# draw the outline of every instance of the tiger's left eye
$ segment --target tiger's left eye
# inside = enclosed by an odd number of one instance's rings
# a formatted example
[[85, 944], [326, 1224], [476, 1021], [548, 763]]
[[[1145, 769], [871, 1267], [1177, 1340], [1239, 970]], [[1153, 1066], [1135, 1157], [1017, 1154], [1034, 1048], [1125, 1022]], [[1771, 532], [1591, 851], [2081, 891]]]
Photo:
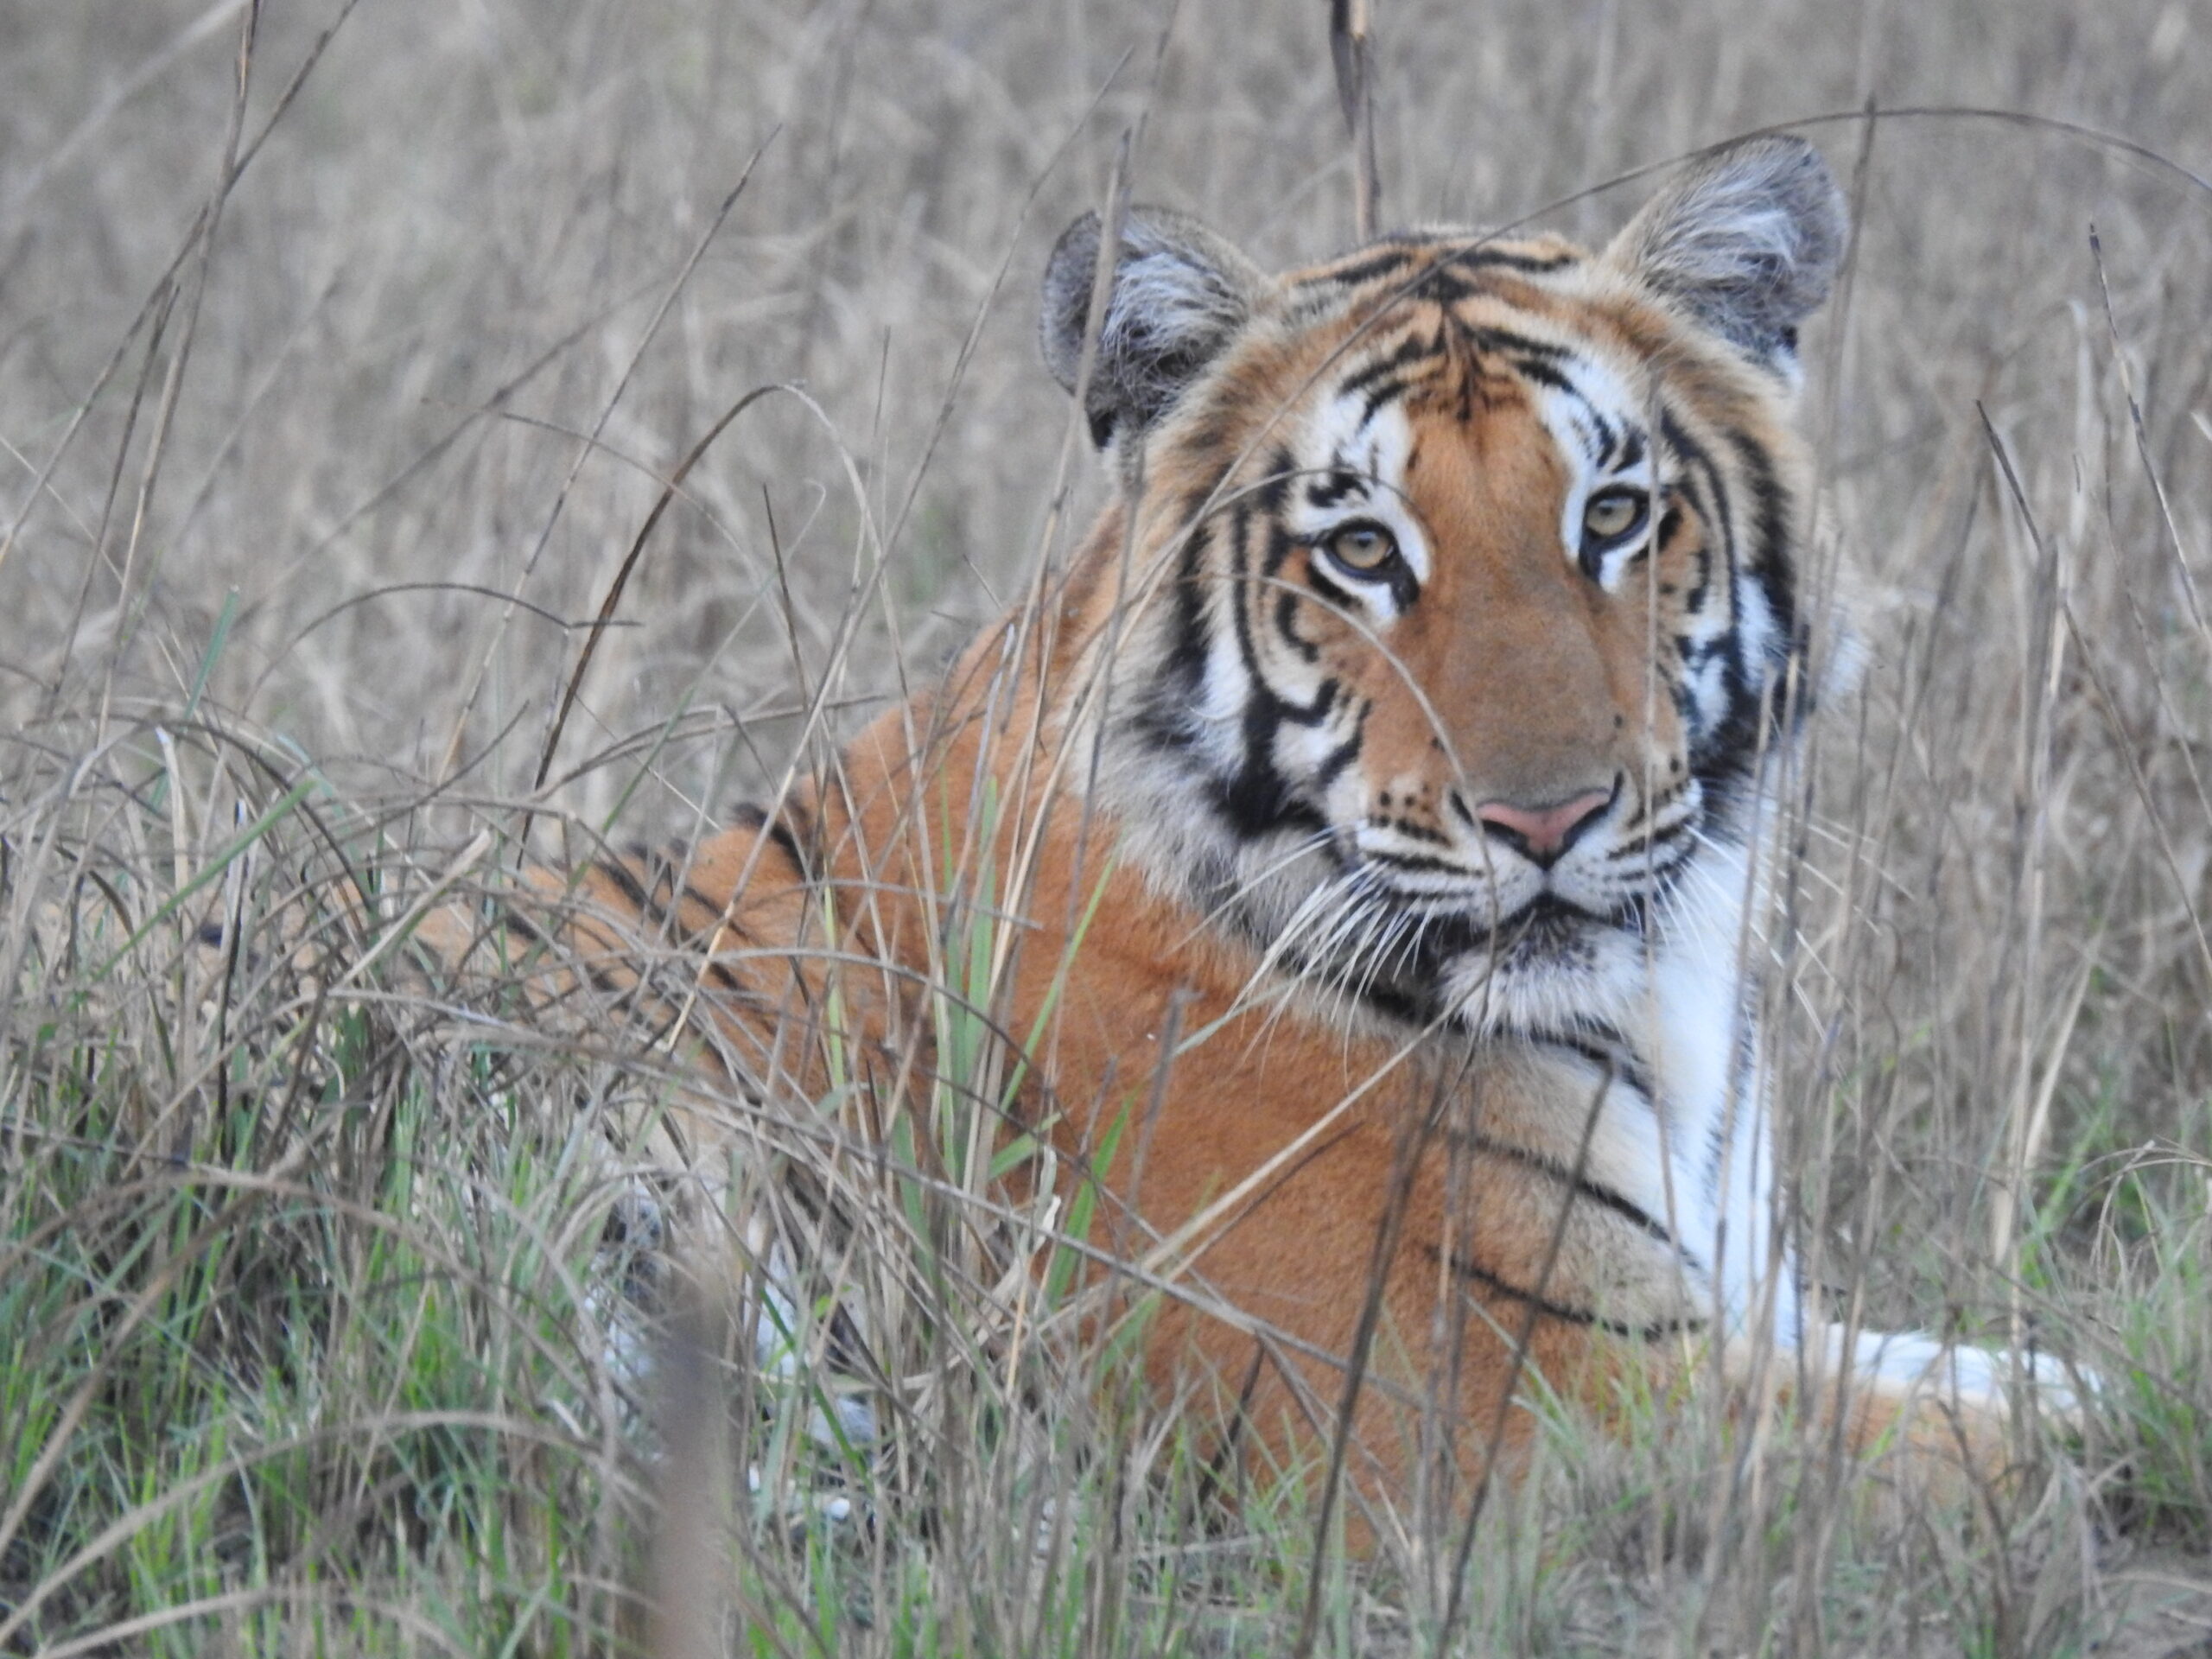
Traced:
[[1368, 577], [1380, 576], [1389, 571], [1399, 551], [1395, 537], [1384, 527], [1367, 521], [1342, 525], [1327, 537], [1324, 545], [1332, 560], [1350, 575]]
[[1589, 542], [1602, 543], [1618, 542], [1641, 528], [1648, 513], [1648, 498], [1642, 491], [1624, 487], [1606, 489], [1591, 497], [1585, 507], [1584, 532]]

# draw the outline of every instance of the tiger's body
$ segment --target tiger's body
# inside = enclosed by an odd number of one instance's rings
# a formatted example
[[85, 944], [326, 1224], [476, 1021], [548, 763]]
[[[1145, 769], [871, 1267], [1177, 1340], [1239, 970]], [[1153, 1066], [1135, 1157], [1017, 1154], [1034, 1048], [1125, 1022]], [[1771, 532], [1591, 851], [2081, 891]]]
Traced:
[[1351, 1470], [1363, 1490], [1384, 1491], [1439, 1434], [1469, 1472], [1524, 1442], [1531, 1419], [1511, 1406], [1529, 1370], [1603, 1414], [1619, 1366], [1772, 1335], [1777, 1377], [1851, 1376], [1866, 1426], [1885, 1425], [1916, 1390], [1993, 1422], [2012, 1369], [2004, 1356], [1842, 1332], [1808, 1316], [1784, 1237], [1747, 956], [1759, 950], [1757, 874], [1773, 755], [1789, 741], [1803, 632], [1795, 576], [1809, 464], [1790, 423], [1796, 324], [1824, 298], [1844, 240], [1840, 193], [1808, 146], [1768, 139], [1713, 157], [1657, 198], [1605, 251], [1450, 232], [1394, 238], [1276, 279], [1180, 217], [1135, 211], [1105, 262], [1095, 219], [1064, 237], [1046, 279], [1046, 352], [1128, 485], [1043, 598], [976, 640], [938, 690], [887, 712], [854, 740], [832, 774], [672, 861], [603, 862], [583, 873], [565, 936], [616, 987], [645, 939], [681, 938], [720, 1041], [753, 1086], [819, 1095], [832, 1048], [866, 1088], [941, 1064], [931, 1007], [978, 918], [994, 918], [987, 1015], [1025, 1055], [1017, 1112], [1077, 1162], [1117, 1143], [1102, 1173], [1122, 1212], [1104, 1234], [1167, 1299], [1147, 1333], [1147, 1366], [1161, 1398], [1201, 1396], [1251, 1445], [1286, 1452], [1331, 1427], [1360, 1351]]

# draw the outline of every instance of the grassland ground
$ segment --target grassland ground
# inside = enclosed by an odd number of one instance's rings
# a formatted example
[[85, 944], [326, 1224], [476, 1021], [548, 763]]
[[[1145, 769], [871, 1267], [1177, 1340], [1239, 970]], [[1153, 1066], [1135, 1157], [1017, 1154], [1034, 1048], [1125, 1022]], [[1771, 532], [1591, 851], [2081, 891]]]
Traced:
[[[1223, 1655], [1318, 1653], [2187, 1654], [2212, 1621], [2212, 22], [2185, 0], [1937, 9], [1761, 0], [1657, 6], [1388, 0], [1376, 11], [1384, 221], [1538, 222], [1595, 239], [1638, 199], [1632, 171], [1765, 124], [1798, 123], [1850, 183], [1858, 231], [1843, 290], [1806, 340], [1808, 421], [1823, 461], [1812, 585], [1838, 662], [1789, 792], [1793, 855], [1765, 973], [1797, 1215], [1818, 1280], [1868, 1322], [2049, 1348], [2113, 1379], [2079, 1426], [2024, 1425], [2017, 1477], [1958, 1504], [1921, 1501], [1796, 1425], [1628, 1403], [1618, 1440], [1554, 1413], [1533, 1475], [1350, 1563], [1322, 1550], [1299, 1480], [1222, 1495], [1076, 1307], [1081, 1207], [1010, 1198], [1001, 1147], [952, 1100], [903, 1103], [922, 1140], [886, 1151], [856, 1129], [852, 1100], [716, 1090], [655, 1035], [445, 980], [413, 938], [426, 908], [499, 888], [523, 848], [692, 836], [824, 755], [1018, 594], [1102, 499], [1034, 346], [1034, 278], [1054, 233], [1099, 196], [1127, 133], [1136, 194], [1186, 207], [1279, 265], [1347, 243], [1353, 193], [1319, 8], [652, 0], [99, 0], [0, 11], [0, 1652], [601, 1653], [639, 1636], [659, 1510], [705, 1516], [720, 1609], [744, 1653]], [[695, 1355], [726, 1414], [661, 1416], [663, 1313], [684, 1305], [653, 1234], [690, 1196], [652, 1174], [663, 1117], [675, 1105], [727, 1117], [748, 1300]], [[594, 655], [556, 743], [554, 711], [588, 640]], [[674, 490], [670, 477], [724, 414], [756, 392]]]

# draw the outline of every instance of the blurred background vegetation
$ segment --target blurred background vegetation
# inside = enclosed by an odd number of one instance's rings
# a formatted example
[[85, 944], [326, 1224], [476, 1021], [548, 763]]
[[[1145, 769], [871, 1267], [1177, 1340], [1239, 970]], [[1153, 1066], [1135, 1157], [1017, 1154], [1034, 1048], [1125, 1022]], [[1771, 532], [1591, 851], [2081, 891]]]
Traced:
[[[1099, 195], [1126, 133], [1137, 196], [1194, 210], [1269, 264], [1302, 264], [1350, 241], [1352, 185], [1320, 6], [951, 0], [79, 1], [0, 9], [0, 1651], [598, 1650], [622, 1627], [648, 1471], [620, 1363], [601, 1336], [613, 1175], [582, 1151], [600, 1113], [664, 1086], [620, 1044], [531, 1043], [390, 975], [414, 898], [533, 791], [558, 689], [672, 468], [748, 392], [644, 549], [552, 767], [554, 809], [625, 837], [695, 834], [944, 659], [1067, 543], [1100, 495], [1034, 347], [1034, 283], [1053, 236]], [[1381, 0], [1375, 61], [1384, 223], [1536, 224], [1600, 239], [1650, 188], [1628, 175], [1770, 123], [1812, 137], [1853, 189], [1859, 230], [1847, 284], [1808, 338], [1806, 416], [1823, 460], [1812, 586], [1846, 598], [1853, 636], [1791, 796], [1802, 856], [1772, 942], [1774, 1040], [1815, 1269], [1886, 1322], [2052, 1344], [2123, 1379], [2079, 1441], [1977, 1517], [1866, 1521], [1824, 1486], [1720, 1500], [1741, 1470], [1655, 1436], [1624, 1464], [1579, 1457], [1498, 1516], [1472, 1625], [1444, 1631], [1423, 1560], [1332, 1578], [1325, 1650], [1766, 1651], [2179, 1651], [2202, 1631], [2197, 1555], [2212, 1540], [2212, 1318], [2203, 1293], [2212, 1150], [2212, 16], [2185, 0], [1899, 5], [1876, 0]], [[780, 1376], [732, 1582], [753, 1652], [1281, 1652], [1308, 1572], [1295, 1517], [1194, 1522], [1162, 1474], [1137, 1512], [1089, 1425], [1026, 1463], [1001, 1453], [1021, 1395], [945, 1381], [991, 1292], [976, 1286], [911, 1355], [976, 1484], [919, 1502], [880, 1460], [808, 1440], [815, 1342]], [[781, 1482], [870, 1494], [866, 1525], [792, 1526]]]

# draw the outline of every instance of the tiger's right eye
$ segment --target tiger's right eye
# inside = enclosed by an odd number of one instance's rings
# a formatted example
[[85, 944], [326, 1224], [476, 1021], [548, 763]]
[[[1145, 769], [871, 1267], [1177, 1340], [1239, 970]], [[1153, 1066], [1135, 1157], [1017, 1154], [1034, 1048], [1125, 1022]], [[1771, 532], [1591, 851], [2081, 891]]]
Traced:
[[1370, 522], [1357, 522], [1338, 527], [1322, 543], [1332, 561], [1351, 575], [1369, 578], [1380, 577], [1389, 572], [1398, 557], [1398, 546], [1393, 535], [1384, 527]]
[[1624, 486], [1604, 490], [1592, 497], [1585, 508], [1584, 524], [1586, 543], [1611, 544], [1621, 541], [1643, 526], [1648, 509], [1648, 497], [1641, 491]]

